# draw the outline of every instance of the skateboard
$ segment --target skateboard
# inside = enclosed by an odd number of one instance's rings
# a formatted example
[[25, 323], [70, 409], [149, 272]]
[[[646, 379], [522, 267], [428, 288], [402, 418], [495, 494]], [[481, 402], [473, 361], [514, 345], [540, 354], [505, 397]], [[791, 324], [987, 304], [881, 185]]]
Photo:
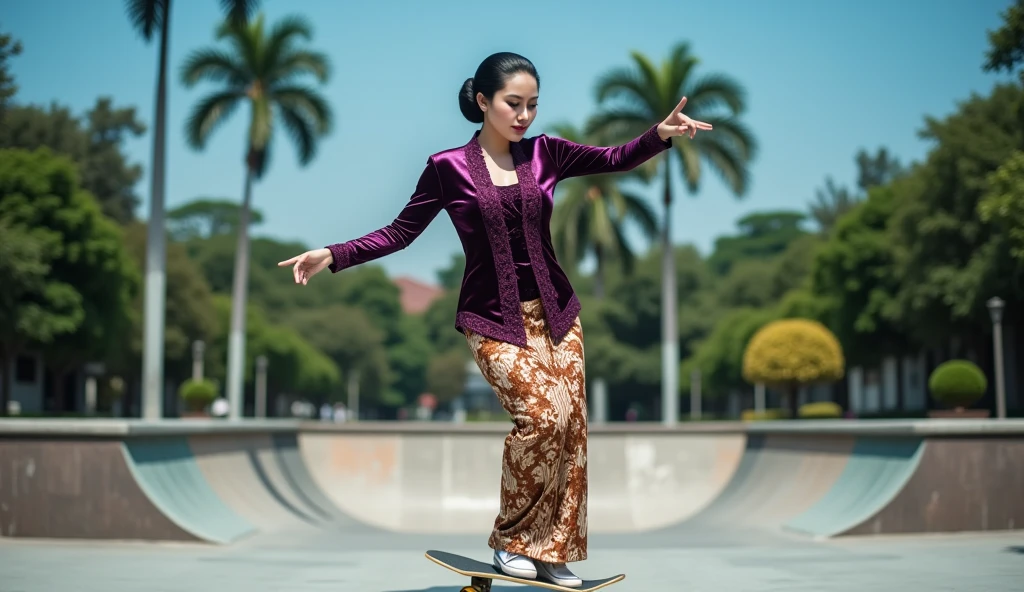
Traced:
[[591, 592], [618, 582], [625, 578], [624, 574], [597, 580], [584, 580], [580, 587], [568, 587], [557, 585], [541, 579], [527, 579], [507, 575], [501, 572], [492, 564], [483, 562], [466, 557], [438, 550], [429, 550], [424, 554], [428, 559], [444, 567], [462, 575], [471, 577], [470, 585], [463, 587], [460, 592], [491, 592], [492, 580], [496, 579], [565, 592]]

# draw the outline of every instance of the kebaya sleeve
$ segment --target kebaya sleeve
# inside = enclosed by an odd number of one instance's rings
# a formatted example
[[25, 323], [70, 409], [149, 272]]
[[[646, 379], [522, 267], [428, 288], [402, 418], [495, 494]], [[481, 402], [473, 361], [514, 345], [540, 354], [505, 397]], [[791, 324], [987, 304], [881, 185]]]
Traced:
[[435, 163], [431, 157], [420, 177], [414, 192], [400, 213], [390, 224], [356, 239], [327, 246], [333, 257], [333, 261], [328, 268], [333, 274], [347, 268], [372, 261], [406, 248], [422, 233], [437, 215], [443, 207], [442, 189]]
[[638, 137], [623, 145], [612, 147], [599, 147], [583, 145], [553, 136], [545, 136], [548, 153], [558, 171], [558, 178], [562, 179], [593, 174], [624, 172], [632, 169], [672, 146], [671, 139], [663, 141], [657, 133], [656, 124]]

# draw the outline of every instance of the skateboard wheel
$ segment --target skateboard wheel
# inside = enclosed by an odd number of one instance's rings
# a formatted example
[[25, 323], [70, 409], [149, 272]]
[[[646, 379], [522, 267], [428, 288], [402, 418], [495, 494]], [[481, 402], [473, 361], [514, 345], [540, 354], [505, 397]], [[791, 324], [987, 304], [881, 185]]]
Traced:
[[459, 591], [462, 592], [478, 592], [476, 588], [472, 586], [465, 586]]

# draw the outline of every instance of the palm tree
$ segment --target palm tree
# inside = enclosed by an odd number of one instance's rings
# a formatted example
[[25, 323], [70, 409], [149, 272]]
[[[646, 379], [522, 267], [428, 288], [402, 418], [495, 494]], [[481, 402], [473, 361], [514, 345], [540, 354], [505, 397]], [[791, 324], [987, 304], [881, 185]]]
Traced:
[[[555, 248], [574, 266], [578, 265], [588, 252], [594, 254], [596, 265], [594, 280], [595, 297], [599, 300], [605, 296], [605, 275], [609, 260], [613, 259], [620, 263], [628, 274], [632, 270], [635, 260], [635, 253], [625, 236], [625, 223], [630, 222], [637, 224], [646, 238], [654, 238], [657, 234], [656, 215], [642, 199], [621, 189], [619, 180], [632, 177], [647, 182], [649, 173], [643, 169], [635, 169], [627, 174], [601, 174], [570, 179], [561, 184], [562, 192], [552, 216], [552, 228]], [[605, 138], [594, 135], [588, 136], [570, 124], [563, 123], [552, 126], [552, 134], [573, 142], [595, 145], [606, 145]], [[605, 380], [599, 375], [595, 375], [593, 394], [594, 423], [604, 423], [607, 418], [607, 390]]]
[[840, 218], [854, 208], [862, 199], [851, 194], [846, 187], [837, 186], [829, 175], [826, 180], [824, 189], [816, 189], [816, 200], [809, 204], [809, 208], [812, 218], [817, 222], [820, 234], [827, 235], [831, 233]]
[[280, 122], [296, 147], [300, 164], [305, 166], [315, 157], [318, 139], [329, 132], [332, 120], [331, 110], [324, 97], [311, 88], [297, 84], [296, 77], [310, 73], [322, 84], [328, 79], [329, 63], [326, 55], [296, 47], [297, 39], [311, 39], [311, 25], [300, 17], [286, 17], [269, 31], [265, 30], [264, 20], [261, 14], [251, 23], [242, 25], [228, 20], [217, 30], [216, 39], [227, 41], [231, 49], [207, 48], [193, 51], [182, 68], [182, 80], [190, 88], [202, 80], [218, 83], [220, 88], [200, 100], [192, 109], [186, 123], [185, 133], [190, 146], [198, 150], [203, 149], [218, 125], [222, 123], [244, 102], [251, 108], [245, 159], [245, 179], [233, 279], [231, 323], [229, 336], [227, 390], [231, 419], [241, 416], [249, 249], [248, 237], [253, 182], [265, 175], [276, 122]]
[[[126, 0], [126, 9], [132, 25], [147, 43], [159, 27], [160, 35], [151, 173], [150, 214], [148, 222], [144, 314], [144, 336], [142, 414], [146, 419], [158, 419], [162, 414], [162, 401], [165, 293], [165, 235], [160, 231], [164, 228], [166, 120], [167, 88], [166, 84], [169, 29], [172, 0]], [[260, 0], [220, 0], [222, 7], [233, 22], [244, 23], [255, 10]]]
[[678, 163], [685, 186], [690, 193], [696, 193], [702, 178], [702, 162], [714, 170], [736, 196], [742, 196], [749, 187], [748, 165], [757, 149], [751, 131], [735, 117], [745, 110], [745, 93], [738, 83], [725, 75], [712, 74], [697, 78], [694, 71], [698, 62], [687, 43], [678, 43], [658, 68], [649, 58], [638, 52], [632, 52], [633, 67], [615, 68], [599, 78], [596, 88], [597, 103], [605, 106], [593, 119], [587, 131], [602, 132], [617, 143], [630, 140], [665, 118], [677, 106], [681, 96], [687, 96], [686, 114], [695, 119], [713, 124], [714, 132], [698, 133], [695, 139], [675, 138], [674, 148], [643, 166], [653, 173], [659, 168], [664, 180], [664, 220], [662, 241], [663, 305], [663, 346], [662, 417], [665, 424], [674, 425], [678, 414], [678, 338], [676, 280], [671, 234], [672, 172]]

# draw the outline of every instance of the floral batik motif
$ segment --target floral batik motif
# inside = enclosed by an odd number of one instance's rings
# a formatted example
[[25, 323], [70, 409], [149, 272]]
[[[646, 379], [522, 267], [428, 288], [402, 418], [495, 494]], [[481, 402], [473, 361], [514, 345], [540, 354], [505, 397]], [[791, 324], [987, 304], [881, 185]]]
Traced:
[[504, 409], [510, 414], [514, 426], [505, 439], [500, 488], [500, 508], [487, 544], [492, 548], [522, 555], [545, 562], [568, 562], [585, 560], [587, 553], [587, 415], [582, 330], [578, 316], [571, 330], [557, 345], [551, 342], [541, 299], [521, 303], [528, 346], [524, 348], [466, 330], [467, 340], [478, 366], [495, 391]]

